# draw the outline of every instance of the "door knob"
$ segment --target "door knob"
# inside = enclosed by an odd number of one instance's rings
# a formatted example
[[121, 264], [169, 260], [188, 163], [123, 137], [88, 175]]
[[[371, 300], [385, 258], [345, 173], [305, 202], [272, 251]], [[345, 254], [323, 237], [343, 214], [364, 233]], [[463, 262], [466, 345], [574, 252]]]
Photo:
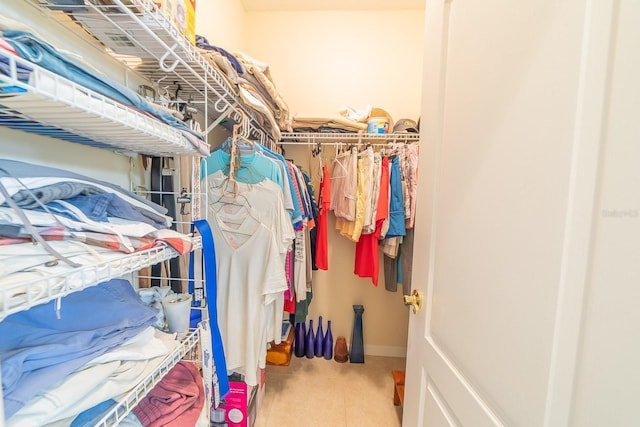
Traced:
[[407, 306], [412, 306], [414, 315], [418, 313], [422, 307], [423, 302], [423, 298], [422, 293], [417, 290], [413, 290], [412, 295], [404, 295], [404, 304]]

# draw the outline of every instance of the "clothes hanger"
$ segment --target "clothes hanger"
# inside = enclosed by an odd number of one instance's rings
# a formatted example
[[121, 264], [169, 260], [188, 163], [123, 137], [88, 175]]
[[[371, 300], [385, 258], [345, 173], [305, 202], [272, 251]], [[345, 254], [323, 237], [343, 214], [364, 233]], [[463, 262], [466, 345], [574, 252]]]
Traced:
[[[318, 156], [318, 174], [320, 179], [320, 183], [322, 183], [324, 179], [323, 168], [325, 161], [322, 154], [322, 150], [320, 149]], [[319, 144], [318, 142], [318, 147], [320, 148], [320, 142]]]
[[[226, 232], [237, 233], [247, 235], [252, 235], [255, 230], [255, 226], [262, 223], [258, 213], [253, 209], [249, 200], [244, 194], [240, 193], [234, 198], [229, 198], [221, 194], [217, 200], [209, 203], [209, 205], [218, 220], [224, 224], [229, 228]], [[254, 227], [246, 225], [248, 220], [252, 220], [255, 225]], [[230, 207], [236, 207], [240, 209], [226, 209]]]
[[[247, 139], [241, 135], [237, 135], [236, 148], [242, 153], [240, 154], [245, 154], [259, 151], [258, 144], [251, 140]], [[230, 153], [232, 140], [231, 138], [227, 138], [221, 145], [214, 150], [221, 150], [227, 153]]]
[[[237, 206], [246, 205], [251, 207], [251, 205], [245, 194], [239, 191], [234, 196], [230, 196], [226, 187], [231, 183], [226, 179], [221, 186], [215, 187], [211, 187], [215, 189], [221, 189], [218, 197], [216, 200], [209, 202], [209, 205], [218, 205], [222, 206], [227, 205], [239, 205]], [[232, 190], [237, 187], [239, 190], [240, 184], [236, 181]]]
[[[232, 185], [232, 193], [230, 193], [234, 199], [238, 194], [239, 190], [239, 186], [235, 178], [236, 156], [236, 145], [238, 137], [238, 132], [243, 126], [246, 119], [246, 116], [243, 110], [239, 110], [240, 112], [240, 120], [233, 125], [233, 129], [232, 136], [230, 156], [229, 173], [228, 177], [229, 181]], [[226, 192], [226, 186], [223, 187], [223, 194], [227, 193]], [[240, 163], [239, 159], [237, 163]]]

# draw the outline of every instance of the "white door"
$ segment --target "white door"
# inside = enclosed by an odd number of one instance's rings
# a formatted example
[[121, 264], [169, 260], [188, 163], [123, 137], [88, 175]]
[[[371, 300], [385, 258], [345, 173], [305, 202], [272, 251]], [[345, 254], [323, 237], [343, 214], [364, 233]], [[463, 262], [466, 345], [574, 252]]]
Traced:
[[418, 217], [415, 233], [413, 284], [424, 292], [427, 306], [410, 320], [403, 426], [430, 426], [640, 426], [640, 368], [640, 177], [640, 3], [636, 0], [449, 0], [427, 0]]

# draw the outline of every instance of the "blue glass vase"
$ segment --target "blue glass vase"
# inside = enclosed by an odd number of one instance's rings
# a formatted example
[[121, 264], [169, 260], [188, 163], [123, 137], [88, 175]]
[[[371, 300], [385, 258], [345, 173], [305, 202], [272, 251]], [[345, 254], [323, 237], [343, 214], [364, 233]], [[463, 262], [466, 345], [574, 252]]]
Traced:
[[354, 323], [353, 327], [351, 345], [351, 349], [349, 357], [351, 363], [364, 363], [363, 333], [363, 328], [362, 315], [364, 312], [364, 307], [361, 305], [353, 305], [354, 315]]
[[333, 357], [333, 339], [331, 327], [331, 320], [328, 320], [327, 325], [327, 329], [326, 333], [324, 337], [323, 348], [323, 357], [327, 360], [331, 360]]
[[294, 348], [294, 353], [296, 357], [301, 357], [305, 356], [305, 351], [306, 329], [306, 324], [303, 322], [297, 322], [295, 331]]
[[324, 347], [323, 349], [324, 344], [323, 321], [321, 316], [319, 316], [317, 334], [316, 332], [314, 348], [314, 353], [316, 357], [323, 357]]
[[305, 353], [306, 357], [310, 359], [315, 356], [315, 336], [313, 328], [313, 321], [314, 320], [310, 319], [305, 342]]

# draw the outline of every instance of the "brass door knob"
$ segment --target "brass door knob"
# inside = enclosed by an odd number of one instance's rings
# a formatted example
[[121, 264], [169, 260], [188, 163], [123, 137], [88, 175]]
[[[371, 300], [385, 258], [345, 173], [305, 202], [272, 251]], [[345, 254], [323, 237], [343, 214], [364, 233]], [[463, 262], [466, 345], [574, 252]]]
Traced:
[[419, 312], [422, 307], [423, 302], [423, 298], [422, 293], [417, 290], [413, 290], [412, 295], [404, 295], [404, 304], [408, 306], [412, 306], [413, 312], [415, 315]]

